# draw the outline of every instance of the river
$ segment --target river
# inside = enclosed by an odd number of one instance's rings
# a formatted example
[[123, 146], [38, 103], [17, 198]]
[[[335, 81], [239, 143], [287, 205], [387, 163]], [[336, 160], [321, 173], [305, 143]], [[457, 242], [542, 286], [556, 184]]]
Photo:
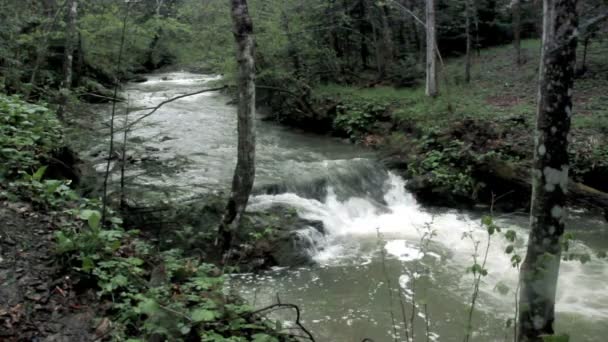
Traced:
[[[427, 341], [427, 334], [431, 341], [463, 341], [473, 289], [473, 275], [465, 270], [473, 264], [473, 255], [483, 260], [488, 234], [479, 222], [486, 213], [422, 207], [404, 187], [405, 181], [374, 162], [374, 152], [332, 138], [299, 132], [258, 120], [256, 188], [279, 184], [276, 195], [259, 194], [252, 197], [249, 210], [262, 210], [278, 203], [290, 204], [303, 218], [323, 221], [327, 234], [317, 240], [317, 249], [313, 251], [317, 266], [293, 269], [276, 269], [260, 274], [243, 274], [234, 276], [228, 285], [259, 308], [278, 301], [300, 305], [302, 320], [318, 341], [335, 342], [360, 341], [368, 337], [377, 342], [414, 340]], [[159, 197], [191, 196], [197, 193], [228, 189], [236, 160], [236, 110], [225, 95], [213, 92], [185, 98], [162, 107], [129, 135], [129, 154], [146, 156], [128, 165], [129, 187], [159, 193]], [[572, 342], [605, 341], [608, 334], [608, 262], [592, 257], [590, 262], [568, 261], [561, 263], [557, 297], [557, 331], [570, 333]], [[490, 241], [486, 266], [489, 275], [482, 277], [473, 322], [472, 341], [512, 341], [513, 328], [506, 322], [514, 316], [517, 275], [505, 250], [509, 243], [504, 237], [495, 234]], [[217, 77], [177, 72], [149, 75], [147, 82], [126, 85], [123, 96], [129, 99], [130, 121], [150, 110], [136, 110], [151, 107], [171, 97], [195, 91], [210, 85]], [[575, 210], [570, 216], [567, 229], [576, 235], [572, 248], [578, 252], [593, 255], [608, 248], [608, 226], [602, 219]], [[525, 252], [527, 216], [519, 214], [496, 216], [498, 226], [518, 232], [514, 251], [523, 257]], [[103, 170], [103, 155], [95, 152], [103, 148], [104, 142], [89, 145], [91, 159]], [[119, 128], [125, 116], [121, 113], [117, 121]], [[292, 319], [288, 312], [280, 318]]]

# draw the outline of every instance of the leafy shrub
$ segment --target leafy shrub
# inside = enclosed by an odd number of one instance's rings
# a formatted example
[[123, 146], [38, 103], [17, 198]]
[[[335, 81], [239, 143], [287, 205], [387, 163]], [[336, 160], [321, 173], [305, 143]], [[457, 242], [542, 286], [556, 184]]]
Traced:
[[41, 162], [48, 158], [54, 150], [61, 146], [62, 140], [62, 132], [60, 124], [54, 113], [45, 107], [24, 102], [17, 97], [11, 97], [0, 94], [0, 179], [17, 176], [20, 170], [32, 173], [41, 166]]
[[421, 175], [426, 175], [431, 183], [435, 186], [449, 189], [451, 193], [470, 198], [474, 198], [476, 185], [472, 173], [472, 168], [471, 164], [465, 161], [470, 158], [467, 153], [467, 149], [461, 141], [455, 140], [449, 142], [446, 146], [438, 145], [432, 135], [427, 135], [420, 140], [419, 147], [422, 151], [421, 157], [409, 166], [409, 171], [412, 176]]
[[424, 78], [425, 74], [424, 70], [420, 67], [420, 63], [416, 60], [414, 56], [409, 56], [406, 58], [398, 61], [392, 64], [390, 68], [387, 71], [389, 79], [398, 87], [411, 87], [415, 86]]
[[386, 105], [378, 102], [361, 100], [363, 101], [354, 101], [338, 105], [337, 110], [338, 114], [334, 120], [334, 128], [337, 133], [341, 133], [354, 140], [358, 139], [364, 134], [370, 132], [377, 121], [381, 121], [382, 117], [386, 114], [388, 109]]

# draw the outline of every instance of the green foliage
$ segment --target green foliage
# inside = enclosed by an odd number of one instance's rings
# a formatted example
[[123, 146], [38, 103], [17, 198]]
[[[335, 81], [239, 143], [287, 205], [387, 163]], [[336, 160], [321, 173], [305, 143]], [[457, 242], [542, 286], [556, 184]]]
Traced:
[[410, 165], [408, 171], [413, 176], [419, 175], [427, 177], [427, 181], [435, 186], [448, 188], [451, 193], [469, 198], [475, 198], [476, 183], [472, 175], [472, 165], [466, 162], [469, 156], [469, 151], [466, 147], [463, 142], [456, 140], [449, 141], [445, 146], [436, 144], [436, 139], [432, 133], [419, 140], [421, 152], [420, 158]]
[[62, 143], [62, 132], [61, 127], [54, 113], [45, 107], [24, 102], [17, 97], [11, 97], [0, 94], [0, 179], [16, 177], [20, 171], [33, 172], [41, 166], [41, 162], [48, 159], [54, 150], [60, 147]]
[[22, 171], [18, 172], [22, 174], [22, 178], [8, 183], [9, 193], [15, 196], [28, 199], [37, 209], [54, 210], [61, 208], [68, 202], [78, 198], [78, 195], [69, 187], [70, 181], [62, 180], [48, 179], [42, 180], [43, 174], [47, 167], [43, 166], [38, 169], [35, 173], [31, 175]]
[[337, 106], [337, 110], [338, 114], [334, 120], [334, 124], [335, 132], [341, 132], [350, 138], [356, 140], [360, 138], [362, 134], [369, 132], [374, 124], [381, 119], [382, 116], [386, 114], [387, 110], [386, 106], [378, 103], [362, 101], [360, 102], [350, 102], [347, 104]]
[[570, 338], [568, 334], [558, 334], [560, 335], [542, 336], [542, 338], [543, 342], [569, 342], [570, 340]]
[[274, 338], [279, 335], [275, 332], [273, 323], [249, 315], [252, 309], [245, 303], [223, 293], [224, 277], [221, 271], [213, 265], [205, 263], [199, 258], [185, 256], [182, 250], [176, 249], [154, 252], [156, 248], [140, 238], [138, 231], [126, 231], [121, 227], [122, 221], [111, 210], [108, 215], [110, 227], [102, 228], [100, 222], [101, 215], [97, 203], [84, 199], [79, 199], [80, 204], [64, 212], [72, 218], [64, 221], [63, 230], [56, 232], [57, 251], [66, 265], [76, 272], [78, 277], [90, 278], [96, 281], [100, 300], [109, 302], [115, 327], [111, 334], [113, 339], [141, 338], [146, 340], [156, 335], [172, 341], [182, 341], [197, 336], [204, 341], [251, 341], [263, 335]]

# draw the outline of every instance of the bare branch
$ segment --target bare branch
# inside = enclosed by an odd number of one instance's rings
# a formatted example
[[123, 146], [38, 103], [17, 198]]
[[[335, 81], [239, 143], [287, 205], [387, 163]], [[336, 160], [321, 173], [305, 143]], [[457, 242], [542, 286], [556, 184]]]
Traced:
[[214, 88], [205, 89], [195, 92], [181, 95], [164, 101], [157, 105], [158, 106], [153, 107], [151, 111], [133, 121], [133, 122], [126, 127], [126, 129], [129, 129], [144, 119], [152, 115], [153, 114], [164, 105], [186, 97], [192, 96], [208, 92], [219, 91], [229, 87], [225, 85], [225, 86]]
[[291, 309], [295, 310], [296, 314], [296, 319], [295, 323], [307, 336], [310, 340], [314, 342], [316, 341], [311, 333], [301, 324], [300, 319], [301, 315], [300, 310], [298, 306], [294, 304], [287, 304], [277, 303], [255, 311], [246, 314], [250, 316], [271, 310], [276, 309]]
[[397, 2], [393, 0], [391, 0], [390, 3], [394, 5], [395, 5], [414, 18], [415, 20], [416, 21], [424, 27], [426, 28], [426, 23], [423, 21], [417, 16], [409, 9], [400, 3]]
[[587, 34], [590, 27], [591, 27], [607, 19], [608, 19], [608, 11], [605, 12], [589, 20], [581, 25], [580, 24], [579, 31], [579, 36], [583, 36]]

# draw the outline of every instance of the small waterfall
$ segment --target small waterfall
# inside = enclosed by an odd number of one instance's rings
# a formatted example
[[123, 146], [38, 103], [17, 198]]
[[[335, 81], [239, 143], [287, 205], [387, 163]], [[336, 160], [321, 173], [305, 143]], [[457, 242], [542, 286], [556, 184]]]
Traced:
[[[453, 210], [429, 210], [422, 208], [405, 188], [405, 181], [398, 176], [383, 169], [369, 160], [360, 159], [352, 161], [327, 162], [326, 172], [313, 177], [300, 179], [265, 188], [262, 193], [252, 198], [250, 210], [262, 210], [277, 204], [287, 205], [296, 208], [301, 218], [324, 222], [326, 235], [319, 234], [315, 229], [301, 233], [315, 241], [314, 259], [322, 265], [338, 265], [371, 262], [377, 252], [377, 237], [380, 233], [386, 242], [384, 247], [387, 255], [408, 264], [421, 259], [420, 240], [424, 230], [430, 227], [435, 233], [430, 250], [425, 254], [434, 260], [434, 272], [449, 272], [459, 279], [450, 290], [461, 295], [464, 301], [470, 296], [472, 276], [465, 271], [473, 262], [471, 257], [475, 252], [475, 240], [480, 242], [479, 254], [483, 252], [487, 238], [487, 233], [480, 223], [480, 216], [463, 213]], [[608, 318], [608, 292], [604, 281], [608, 275], [608, 264], [603, 260], [595, 259], [584, 265], [577, 261], [563, 262], [560, 274], [557, 311], [580, 314], [592, 318]], [[518, 272], [511, 265], [511, 256], [504, 252], [510, 242], [497, 233], [492, 237], [486, 267], [490, 273], [483, 280], [481, 291], [483, 296], [479, 307], [484, 310], [502, 313], [506, 316], [512, 313], [514, 296], [513, 292], [517, 286]], [[516, 252], [524, 257], [527, 234], [526, 229], [514, 224], [512, 220], [497, 218], [498, 224], [506, 230], [511, 228], [517, 232]], [[574, 248], [593, 254], [592, 250], [580, 242], [576, 242]], [[511, 290], [506, 294], [496, 289], [505, 287]], [[603, 286], [603, 292], [597, 292]]]

